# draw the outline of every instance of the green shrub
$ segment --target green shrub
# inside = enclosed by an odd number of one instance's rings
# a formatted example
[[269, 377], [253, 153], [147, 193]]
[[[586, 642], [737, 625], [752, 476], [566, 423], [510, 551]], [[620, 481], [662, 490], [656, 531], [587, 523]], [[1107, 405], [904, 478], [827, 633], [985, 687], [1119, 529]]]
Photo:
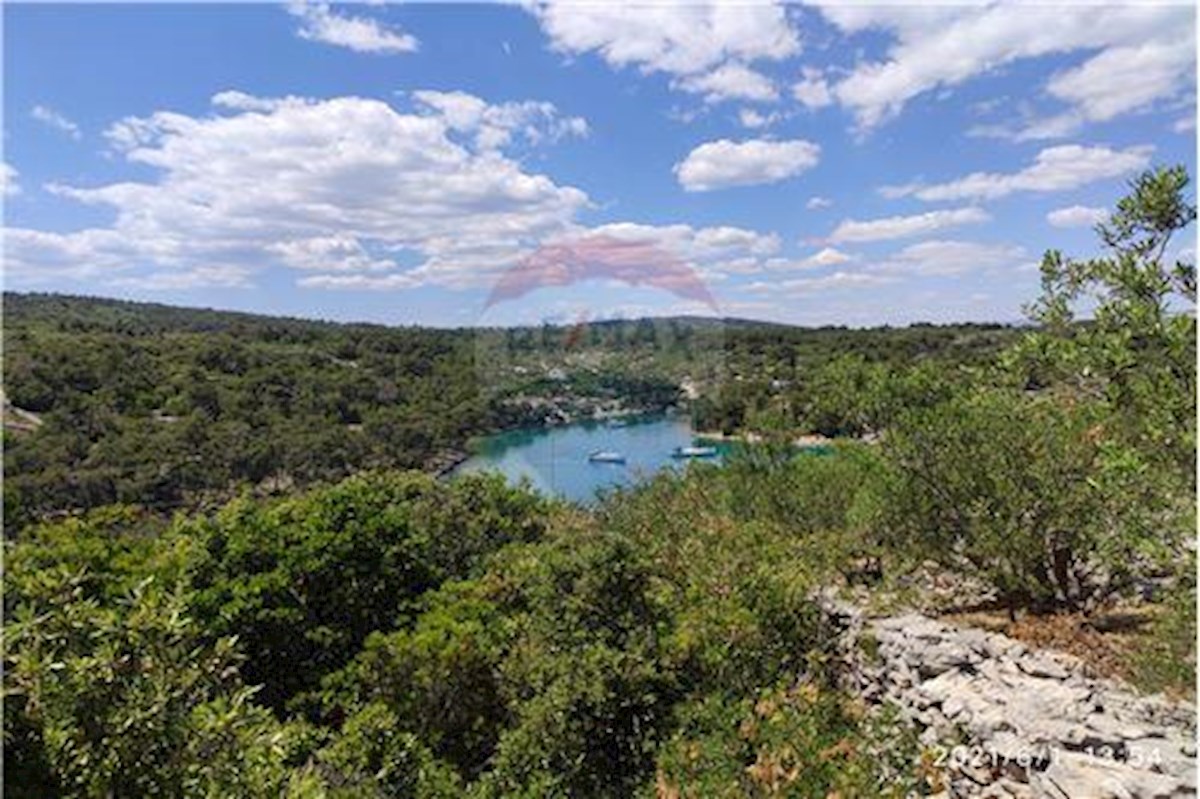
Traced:
[[1057, 606], [1088, 609], [1129, 584], [1140, 568], [1171, 557], [1173, 544], [1184, 532], [1187, 515], [1180, 503], [1177, 481], [1113, 438], [1108, 429], [1111, 418], [1100, 404], [1066, 404], [1047, 397], [1032, 398], [992, 389], [907, 416], [887, 437], [885, 448], [894, 471], [883, 538], [890, 545], [979, 576], [993, 584], [1010, 607], [1024, 606], [1044, 609]]
[[483, 557], [508, 542], [530, 540], [540, 535], [544, 520], [543, 502], [525, 491], [508, 488], [499, 477], [472, 477], [447, 484], [418, 473], [383, 473], [358, 476], [296, 498], [272, 503], [235, 500], [212, 518], [182, 523], [172, 534], [196, 541], [201, 551], [193, 571], [196, 615], [213, 635], [237, 635], [248, 657], [245, 673], [248, 682], [264, 686], [258, 700], [280, 711], [296, 694], [316, 688], [322, 677], [346, 664], [372, 631], [393, 629], [412, 614], [415, 600], [450, 577], [465, 577], [482, 562]]
[[762, 691], [755, 697], [737, 700], [720, 693], [695, 699], [679, 708], [677, 730], [659, 752], [654, 787], [645, 789], [641, 795], [685, 799], [710, 799], [756, 797], [904, 796], [911, 786], [916, 747], [892, 728], [874, 736], [852, 699], [812, 683], [782, 685]]
[[35, 612], [32, 604], [23, 604], [5, 627], [5, 781], [11, 795], [116, 796], [278, 796], [287, 782], [291, 763], [314, 745], [316, 738], [301, 725], [279, 725], [269, 712], [250, 703], [253, 691], [238, 679], [239, 656], [232, 638], [203, 644], [193, 621], [187, 616], [184, 592], [147, 583], [134, 589], [126, 599], [106, 607], [85, 596], [80, 580], [67, 579], [47, 594], [56, 608], [51, 612]]
[[1153, 692], [1165, 691], [1179, 696], [1194, 698], [1196, 680], [1197, 631], [1196, 600], [1196, 556], [1192, 554], [1178, 570], [1177, 583], [1171, 586], [1161, 608], [1161, 613], [1134, 654], [1132, 676], [1139, 688]]
[[452, 769], [437, 761], [417, 736], [403, 730], [400, 720], [382, 704], [375, 703], [367, 706], [347, 720], [336, 740], [316, 754], [314, 773], [297, 775], [290, 787], [295, 794], [311, 793], [332, 799], [451, 799], [462, 796], [462, 785]]

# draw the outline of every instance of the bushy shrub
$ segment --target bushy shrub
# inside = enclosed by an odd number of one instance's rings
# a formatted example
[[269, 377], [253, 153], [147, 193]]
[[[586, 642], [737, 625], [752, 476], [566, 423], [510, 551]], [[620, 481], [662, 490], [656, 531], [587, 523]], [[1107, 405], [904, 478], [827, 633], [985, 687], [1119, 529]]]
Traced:
[[148, 796], [279, 795], [288, 779], [292, 762], [315, 745], [316, 736], [302, 725], [280, 725], [269, 712], [250, 703], [253, 689], [241, 683], [238, 675], [239, 655], [231, 638], [204, 644], [187, 612], [184, 591], [147, 582], [135, 588], [124, 600], [105, 606], [86, 596], [80, 580], [66, 579], [47, 591], [55, 611], [37, 613], [32, 604], [22, 604], [5, 627], [5, 790], [16, 796]]
[[289, 795], [327, 797], [331, 799], [453, 799], [462, 796], [462, 784], [452, 769], [437, 761], [417, 736], [404, 730], [400, 719], [380, 702], [365, 707], [347, 720], [336, 739], [315, 755], [315, 764], [294, 776], [289, 788]]
[[752, 797], [906, 796], [912, 787], [915, 746], [892, 729], [876, 737], [852, 699], [813, 683], [779, 685], [760, 691], [757, 696], [736, 699], [720, 693], [700, 697], [679, 707], [677, 730], [659, 751], [654, 786], [643, 790], [642, 796], [663, 799], [714, 799]]
[[211, 518], [184, 522], [172, 534], [196, 541], [201, 550], [193, 569], [196, 615], [214, 635], [237, 635], [247, 656], [246, 680], [264, 686], [258, 700], [280, 711], [295, 694], [317, 687], [322, 676], [344, 666], [372, 631], [392, 629], [411, 614], [414, 600], [450, 577], [466, 577], [486, 555], [508, 542], [530, 540], [540, 535], [544, 519], [541, 501], [527, 492], [507, 487], [499, 477], [474, 477], [447, 484], [418, 473], [383, 473], [358, 476], [293, 499], [270, 503], [236, 500]]
[[1113, 422], [1103, 406], [1092, 402], [1067, 404], [1050, 397], [1032, 398], [1001, 390], [989, 390], [911, 415], [888, 433], [885, 448], [894, 470], [883, 537], [890, 545], [976, 575], [993, 584], [1010, 607], [1087, 608], [1128, 586], [1139, 568], [1171, 556], [1170, 544], [1183, 533], [1186, 515], [1179, 501], [1178, 485], [1134, 450], [1114, 439], [1107, 426]]

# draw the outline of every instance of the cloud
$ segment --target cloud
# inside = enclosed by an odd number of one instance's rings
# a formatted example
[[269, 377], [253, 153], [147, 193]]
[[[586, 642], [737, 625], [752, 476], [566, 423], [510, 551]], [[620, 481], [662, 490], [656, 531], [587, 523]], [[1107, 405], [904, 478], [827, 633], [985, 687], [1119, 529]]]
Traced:
[[1052, 226], [1061, 228], [1082, 227], [1090, 227], [1106, 219], [1108, 215], [1107, 209], [1075, 205], [1050, 211], [1047, 215], [1047, 220]]
[[914, 196], [925, 201], [945, 201], [971, 199], [994, 199], [1018, 192], [1050, 192], [1074, 189], [1100, 180], [1116, 178], [1147, 167], [1153, 147], [1141, 146], [1118, 150], [1103, 146], [1062, 145], [1041, 150], [1031, 165], [1015, 173], [993, 173], [977, 172], [949, 182], [931, 185], [911, 184], [904, 186], [883, 187], [880, 192], [889, 197]]
[[617, 222], [589, 228], [585, 233], [589, 236], [617, 241], [651, 245], [678, 258], [710, 279], [729, 274], [758, 272], [764, 268], [764, 260], [776, 255], [782, 246], [778, 235], [730, 226], [717, 226], [697, 228], [685, 224], [663, 225], [648, 225], [629, 222]]
[[750, 284], [746, 289], [755, 293], [776, 294], [782, 292], [792, 295], [811, 295], [834, 291], [865, 289], [878, 287], [894, 282], [894, 278], [881, 274], [862, 271], [856, 272], [838, 271], [828, 275], [808, 278], [797, 278], [780, 281], [761, 281]]
[[1092, 56], [1084, 65], [1054, 77], [1046, 88], [1051, 96], [1069, 105], [1067, 113], [1080, 120], [1103, 119], [1140, 108], [1188, 88], [1194, 68], [1195, 10], [1183, 4], [1065, 5], [992, 2], [974, 5], [826, 4], [821, 12], [846, 34], [877, 30], [894, 37], [885, 59], [861, 63], [832, 88], [837, 100], [852, 110], [861, 129], [870, 129], [898, 114], [909, 101], [931, 90], [950, 88], [1014, 62], [1059, 53], [1086, 51]]
[[396, 264], [392, 259], [372, 256], [365, 245], [356, 237], [336, 232], [329, 235], [279, 242], [267, 245], [266, 250], [279, 258], [281, 262], [293, 268], [310, 271], [363, 272], [386, 271], [394, 268]]
[[769, 271], [791, 271], [823, 268], [840, 265], [854, 260], [853, 256], [831, 247], [825, 247], [816, 253], [800, 260], [781, 259], [777, 258], [768, 260], [765, 266]]
[[1152, 107], [1156, 101], [1178, 95], [1195, 69], [1195, 48], [1193, 35], [1183, 30], [1183, 35], [1127, 46], [1110, 47], [1078, 66], [1057, 72], [1046, 84], [1046, 94], [1067, 104], [1068, 109], [1060, 113], [1038, 115], [1025, 111], [1025, 119], [1018, 122], [976, 126], [969, 133], [1007, 139], [1020, 142], [1062, 138], [1076, 133], [1088, 123], [1108, 121], [1124, 114], [1144, 111]]
[[419, 46], [418, 39], [402, 31], [387, 28], [377, 21], [366, 17], [342, 15], [333, 11], [328, 3], [312, 2], [295, 2], [288, 6], [289, 13], [298, 18], [301, 23], [297, 33], [303, 39], [347, 48], [356, 52], [383, 54], [397, 54], [415, 52]]
[[0, 196], [6, 197], [12, 197], [21, 193], [21, 189], [17, 181], [18, 171], [6, 162], [0, 162]]
[[401, 273], [395, 273], [387, 275], [343, 274], [324, 274], [302, 277], [297, 283], [299, 287], [336, 290], [377, 291], [389, 291], [409, 289], [420, 285], [419, 281], [409, 274]]
[[833, 205], [833, 201], [827, 198], [820, 196], [813, 196], [807, 201], [805, 206], [807, 210], [820, 210], [829, 208]]
[[59, 184], [46, 187], [57, 195], [114, 211], [113, 224], [63, 233], [23, 229], [5, 230], [8, 255], [20, 283], [66, 276], [144, 290], [250, 285], [262, 270], [281, 267], [295, 271], [299, 287], [330, 290], [401, 290], [429, 284], [456, 289], [494, 286], [519, 265], [564, 245], [576, 253], [584, 243], [609, 242], [602, 252], [627, 275], [639, 274], [638, 253], [660, 252], [693, 282], [719, 280], [729, 274], [757, 272], [781, 249], [778, 235], [729, 226], [643, 225], [623, 221], [586, 228], [576, 218], [590, 203], [582, 191], [528, 171], [504, 152], [516, 140], [545, 142], [586, 129], [544, 103], [492, 103], [459, 92], [412, 92], [409, 111], [366, 98], [261, 98], [228, 90], [214, 97], [214, 114], [198, 117], [167, 112], [122, 120], [105, 132], [117, 155], [154, 171], [151, 179], [86, 187]]
[[165, 291], [184, 290], [208, 287], [229, 288], [249, 288], [253, 286], [251, 279], [252, 270], [236, 265], [211, 265], [198, 267], [176, 272], [160, 272], [142, 276], [120, 277], [113, 280], [113, 285], [126, 288], [150, 291]]
[[35, 105], [31, 110], [30, 114], [31, 118], [65, 134], [76, 141], [80, 140], [82, 135], [78, 125], [60, 113], [47, 106], [41, 105]]
[[589, 228], [579, 227], [568, 233], [550, 238], [503, 273], [494, 283], [485, 304], [489, 308], [543, 289], [559, 289], [591, 281], [667, 291], [679, 298], [697, 302], [710, 309], [717, 308], [709, 285], [727, 278], [728, 274], [761, 272], [764, 259], [774, 256], [780, 249], [779, 236], [731, 226], [695, 228], [687, 224], [651, 225], [628, 222], [616, 222]]
[[602, 233], [586, 232], [580, 235], [562, 238], [539, 248], [502, 276], [493, 286], [485, 302], [486, 309], [543, 289], [558, 289], [593, 281], [621, 285], [632, 288], [645, 287], [669, 292], [679, 298], [701, 303], [715, 310], [717, 305], [708, 285], [713, 276], [704, 277], [677, 253], [661, 246], [655, 236], [616, 237]]
[[1126, 113], [1143, 110], [1159, 99], [1174, 95], [1196, 69], [1195, 34], [1183, 25], [1174, 36], [1151, 41], [1106, 49], [1080, 66], [1055, 74], [1047, 84], [1047, 93], [1072, 106], [1065, 118], [1083, 122], [1106, 121]]
[[832, 104], [834, 100], [828, 84], [819, 70], [806, 67], [803, 71], [803, 79], [794, 85], [792, 92], [795, 99], [806, 107], [812, 109], [822, 108]]
[[[227, 90], [216, 93], [211, 99], [212, 106], [233, 110], [272, 112], [287, 106], [302, 107], [310, 102], [307, 98], [294, 96], [281, 97], [260, 97], [234, 90]], [[118, 144], [136, 143], [136, 124], [139, 120], [127, 119], [120, 130], [111, 129], [105, 133], [110, 138], [117, 134], [123, 136], [127, 134], [134, 135], [131, 139], [121, 139]]]
[[731, 61], [779, 60], [799, 53], [801, 43], [783, 3], [734, 4], [730, 3], [669, 3], [639, 6], [635, 11], [621, 4], [561, 2], [536, 2], [528, 5], [555, 50], [567, 54], [595, 53], [613, 68], [635, 67], [646, 73], [661, 72], [676, 76], [697, 75]]
[[585, 137], [589, 132], [588, 122], [581, 117], [561, 117], [553, 103], [531, 101], [490, 104], [479, 98], [461, 91], [450, 92], [419, 90], [412, 93], [413, 98], [422, 106], [442, 116], [453, 130], [474, 135], [477, 146], [484, 149], [494, 149], [509, 145], [514, 134], [519, 134], [532, 144], [557, 141], [568, 136]]
[[979, 208], [968, 207], [952, 210], [942, 210], [907, 216], [896, 216], [864, 221], [849, 219], [842, 221], [829, 237], [831, 242], [861, 242], [885, 240], [927, 234], [950, 227], [989, 221], [991, 216]]
[[1025, 250], [1019, 246], [987, 244], [950, 240], [929, 240], [906, 247], [876, 266], [874, 270], [883, 273], [923, 276], [953, 276], [968, 272], [1008, 268], [1015, 269], [1029, 261]]
[[771, 79], [751, 66], [756, 61], [779, 61], [800, 52], [800, 40], [785, 3], [761, 2], [747, 5], [731, 3], [664, 3], [638, 6], [635, 12], [619, 4], [583, 4], [565, 0], [527, 3], [525, 7], [535, 15], [553, 50], [570, 55], [593, 53], [615, 69], [635, 68], [644, 74], [660, 73], [672, 76], [671, 88], [703, 96], [708, 104], [732, 100], [767, 102], [778, 100], [778, 91]]
[[777, 112], [773, 112], [765, 114], [757, 110], [750, 108], [741, 108], [738, 114], [738, 121], [744, 127], [751, 129], [759, 129], [768, 127], [774, 124], [783, 118], [783, 115]]
[[[542, 240], [570, 229], [578, 212], [589, 204], [585, 192], [530, 172], [499, 150], [494, 139], [481, 145], [485, 128], [515, 134], [530, 124], [530, 115], [487, 104], [476, 118], [454, 115], [448, 108], [418, 101], [411, 112], [402, 112], [381, 101], [356, 97], [269, 100], [224, 91], [218, 97], [218, 112], [204, 117], [165, 112], [118, 121], [106, 134], [118, 156], [152, 170], [152, 177], [88, 187], [50, 185], [48, 191], [114, 212], [112, 225], [62, 233], [22, 230], [6, 231], [9, 263], [23, 279], [40, 274], [91, 275], [105, 280], [187, 273], [193, 283], [205, 279], [228, 285], [231, 273], [201, 272], [199, 266], [234, 263], [256, 271], [280, 265], [314, 275], [403, 274], [393, 285], [427, 283], [453, 287], [484, 285]], [[538, 124], [546, 124], [547, 114], [537, 112]], [[162, 277], [160, 285], [184, 279]]]
[[713, 103], [735, 99], [764, 102], [778, 100], [778, 93], [772, 81], [763, 74], [737, 62], [729, 62], [709, 72], [684, 78], [674, 82], [672, 86], [691, 93], [704, 95], [705, 102]]
[[819, 159], [820, 147], [806, 140], [750, 140], [739, 142], [722, 139], [702, 144], [692, 150], [684, 160], [675, 166], [674, 171], [680, 184], [686, 191], [695, 192], [731, 187], [772, 183], [792, 177], [816, 165]]

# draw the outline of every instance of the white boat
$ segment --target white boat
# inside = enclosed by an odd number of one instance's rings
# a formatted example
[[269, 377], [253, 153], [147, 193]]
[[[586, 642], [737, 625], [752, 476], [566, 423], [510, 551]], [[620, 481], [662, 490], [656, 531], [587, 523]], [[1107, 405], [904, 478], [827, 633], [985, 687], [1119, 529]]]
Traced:
[[672, 453], [672, 458], [700, 458], [713, 457], [717, 455], [718, 451], [716, 447], [708, 446], [681, 446], [674, 449]]
[[625, 463], [626, 459], [624, 455], [618, 452], [609, 450], [594, 450], [588, 456], [588, 462], [605, 463]]

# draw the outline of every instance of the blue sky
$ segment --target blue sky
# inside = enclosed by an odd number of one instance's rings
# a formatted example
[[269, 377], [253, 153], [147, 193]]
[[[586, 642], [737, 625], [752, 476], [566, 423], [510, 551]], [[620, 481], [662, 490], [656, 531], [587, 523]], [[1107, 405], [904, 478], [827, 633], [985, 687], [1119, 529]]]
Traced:
[[[1014, 321], [1037, 291], [1037, 262], [1047, 246], [1085, 257], [1097, 251], [1092, 226], [1137, 172], [1154, 164], [1184, 163], [1195, 173], [1195, 12], [1191, 5], [711, 5], [658, 3], [627, 7], [572, 3], [501, 5], [4, 5], [4, 142], [5, 288], [90, 294], [324, 318], [443, 325], [501, 324], [674, 313], [717, 314], [811, 324], [867, 325], [921, 321]], [[1194, 241], [1179, 241], [1178, 256], [1192, 258]]]

